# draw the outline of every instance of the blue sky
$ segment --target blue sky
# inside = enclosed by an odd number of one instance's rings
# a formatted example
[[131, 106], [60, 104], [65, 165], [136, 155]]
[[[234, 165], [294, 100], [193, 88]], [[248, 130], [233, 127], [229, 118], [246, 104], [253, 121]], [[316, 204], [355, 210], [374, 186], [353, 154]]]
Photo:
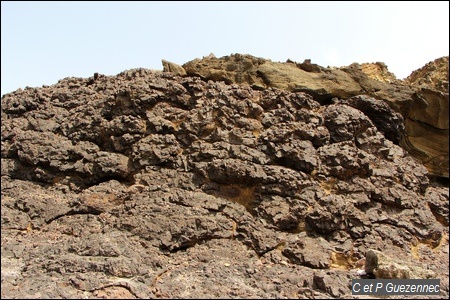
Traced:
[[364, 1], [359, 2], [273, 1], [248, 2], [244, 1], [176, 2], [143, 1], [103, 2], [89, 1], [41, 2], [1, 1], [1, 95], [27, 86], [36, 87], [55, 84], [58, 80], [67, 77], [90, 77], [95, 72], [107, 75], [115, 75], [125, 70], [138, 67], [162, 70], [161, 58], [180, 64], [214, 53], [218, 57], [235, 53], [250, 54], [255, 56], [283, 62], [289, 59], [300, 62], [307, 58], [322, 66], [343, 66], [356, 62], [360, 63], [383, 61], [398, 78], [405, 78], [413, 71], [438, 57], [449, 55], [449, 1], [376, 2]]

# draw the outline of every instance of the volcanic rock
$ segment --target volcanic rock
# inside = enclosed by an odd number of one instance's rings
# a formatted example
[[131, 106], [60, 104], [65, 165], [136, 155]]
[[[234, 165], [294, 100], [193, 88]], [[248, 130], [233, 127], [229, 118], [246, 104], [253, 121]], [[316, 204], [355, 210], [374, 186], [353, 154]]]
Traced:
[[[226, 70], [212, 69], [201, 76], [183, 76], [143, 69], [127, 70], [115, 76], [97, 75], [96, 79], [68, 77], [51, 86], [21, 89], [2, 97], [1, 114], [1, 228], [2, 298], [297, 298], [351, 298], [350, 279], [359, 278], [369, 250], [379, 251], [388, 257], [398, 258], [408, 268], [425, 265], [441, 280], [441, 297], [448, 297], [448, 187], [430, 179], [427, 169], [396, 143], [403, 124], [401, 114], [381, 100], [334, 85], [334, 92], [320, 91], [315, 94], [266, 86], [268, 73], [277, 71], [275, 63], [269, 63], [261, 70], [262, 77], [251, 86], [203, 79], [211, 75], [217, 79], [228, 78], [239, 60], [242, 78], [267, 62], [244, 56], [241, 61], [234, 55]], [[287, 86], [295, 69], [306, 73], [291, 62], [282, 67], [293, 72], [285, 77]], [[324, 75], [320, 69], [305, 63], [311, 77]], [[352, 82], [348, 72], [337, 70], [337, 79]]]

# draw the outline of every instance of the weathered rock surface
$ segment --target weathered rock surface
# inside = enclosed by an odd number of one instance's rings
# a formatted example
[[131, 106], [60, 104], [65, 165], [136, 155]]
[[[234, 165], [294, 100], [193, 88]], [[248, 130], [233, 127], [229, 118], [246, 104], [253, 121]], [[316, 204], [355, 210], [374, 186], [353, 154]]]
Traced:
[[399, 81], [394, 74], [389, 71], [388, 68], [385, 63], [381, 62], [377, 62], [375, 63], [365, 63], [359, 64], [360, 67], [362, 71], [363, 72], [370, 78], [383, 82], [391, 83]]
[[[327, 102], [323, 97], [262, 86], [259, 91], [249, 87], [142, 69], [132, 69], [110, 77], [99, 75], [94, 78], [67, 78], [50, 87], [29, 88], [5, 95], [2, 99], [1, 148], [1, 228], [2, 298], [351, 298], [351, 278], [359, 278], [369, 250], [380, 251], [406, 268], [425, 268], [441, 281], [441, 297], [448, 297], [448, 188], [430, 180], [426, 168], [395, 143], [403, 124], [401, 115], [384, 102], [368, 96], [342, 92], [344, 97]], [[350, 75], [342, 70], [337, 73], [348, 79]], [[304, 65], [315, 73], [317, 67]], [[286, 68], [299, 68], [291, 63]]]
[[162, 63], [164, 72], [170, 72], [174, 74], [174, 75], [183, 76], [187, 75], [186, 72], [182, 66], [176, 64], [163, 59], [162, 58]]
[[413, 267], [409, 267], [398, 263], [393, 259], [388, 257], [379, 251], [373, 250], [368, 250], [366, 253], [365, 272], [373, 274], [377, 279], [428, 279], [437, 277], [433, 271], [422, 268], [418, 266]]
[[404, 81], [410, 84], [422, 86], [427, 88], [431, 88], [439, 91], [448, 93], [449, 89], [449, 56], [444, 56], [428, 63], [421, 68], [412, 72]]
[[355, 63], [348, 66], [339, 68], [321, 67], [307, 59], [302, 63], [297, 63], [289, 60], [285, 63], [274, 62], [270, 60], [242, 54], [234, 54], [218, 58], [211, 56], [186, 62], [183, 66], [188, 76], [197, 76], [205, 80], [222, 81], [228, 84], [235, 83], [249, 85], [255, 89], [263, 89], [274, 87], [295, 92], [301, 91], [310, 94], [320, 103], [325, 103], [335, 97], [345, 100], [358, 95], [366, 95], [384, 101], [404, 118], [403, 126], [405, 130], [399, 134], [403, 135], [402, 141], [394, 140], [411, 154], [422, 162], [432, 174], [448, 178], [449, 160], [449, 127], [448, 56], [442, 57], [414, 72], [405, 81], [397, 80], [393, 74], [389, 72], [386, 65], [382, 62], [361, 64]]

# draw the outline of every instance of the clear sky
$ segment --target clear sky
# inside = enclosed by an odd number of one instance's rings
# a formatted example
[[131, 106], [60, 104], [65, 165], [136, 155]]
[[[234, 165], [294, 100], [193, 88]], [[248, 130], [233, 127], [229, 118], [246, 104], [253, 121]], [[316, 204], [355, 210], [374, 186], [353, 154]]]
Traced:
[[276, 1], [245, 2], [214, 1], [206, 2], [110, 1], [99, 2], [93, 1], [39, 2], [1, 1], [1, 95], [27, 86], [36, 87], [55, 84], [60, 79], [67, 77], [90, 77], [95, 72], [107, 75], [115, 75], [125, 70], [138, 67], [162, 70], [161, 58], [180, 64], [214, 53], [218, 57], [235, 53], [248, 54], [276, 61], [284, 62], [289, 59], [299, 62], [309, 59], [322, 66], [344, 66], [356, 62], [360, 63], [381, 61], [400, 79], [407, 77], [410, 73], [436, 58], [449, 55], [449, 1], [359, 2]]

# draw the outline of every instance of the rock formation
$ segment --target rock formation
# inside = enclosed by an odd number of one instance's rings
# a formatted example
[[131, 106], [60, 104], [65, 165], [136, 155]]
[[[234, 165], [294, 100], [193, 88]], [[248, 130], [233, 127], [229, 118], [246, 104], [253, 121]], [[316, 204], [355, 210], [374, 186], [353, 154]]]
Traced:
[[428, 63], [421, 68], [412, 72], [405, 80], [406, 83], [416, 85], [422, 86], [426, 88], [431, 88], [448, 94], [449, 88], [449, 63], [448, 56], [443, 56], [445, 57], [438, 58], [433, 61]]
[[[1, 194], [1, 228], [2, 298], [351, 298], [351, 279], [360, 278], [363, 270], [383, 278], [390, 275], [383, 271], [383, 258], [394, 258], [395, 267], [441, 279], [441, 298], [449, 296], [448, 217], [448, 187], [435, 181], [425, 167], [399, 145], [405, 125], [403, 111], [415, 110], [399, 106], [414, 103], [416, 94], [408, 85], [394, 85], [388, 90], [361, 90], [366, 81], [385, 84], [365, 76], [356, 82], [357, 66], [334, 70], [320, 67], [306, 61], [299, 67], [293, 62], [278, 64], [248, 56], [234, 55], [221, 60], [210, 56], [202, 60], [218, 62], [217, 68], [202, 68], [206, 61], [191, 62], [183, 67], [188, 76], [167, 61], [164, 66], [179, 73], [132, 69], [113, 76], [97, 75], [93, 78], [66, 78], [51, 86], [21, 89], [2, 97], [1, 112]], [[310, 81], [294, 81], [299, 72]], [[283, 89], [271, 86], [276, 78]], [[378, 256], [380, 264], [369, 263]], [[391, 91], [405, 96], [393, 97]]]
[[404, 137], [400, 142], [403, 147], [426, 166], [431, 174], [448, 178], [449, 163], [448, 159], [449, 131], [448, 56], [437, 59], [411, 74], [405, 81], [397, 80], [393, 74], [389, 72], [386, 65], [382, 62], [361, 64], [355, 63], [347, 67], [335, 68], [325, 68], [306, 60], [302, 63], [296, 63], [289, 59], [286, 63], [273, 62], [267, 59], [259, 58], [250, 55], [235, 54], [221, 58], [207, 57], [186, 62], [183, 66], [188, 76], [197, 76], [205, 80], [222, 81], [229, 84], [234, 83], [250, 85], [253, 89], [263, 89], [274, 87], [294, 92], [299, 91], [305, 92], [311, 95], [318, 101], [323, 104], [335, 97], [342, 99], [364, 94], [384, 101], [392, 108], [403, 116], [405, 129], [402, 133]]

